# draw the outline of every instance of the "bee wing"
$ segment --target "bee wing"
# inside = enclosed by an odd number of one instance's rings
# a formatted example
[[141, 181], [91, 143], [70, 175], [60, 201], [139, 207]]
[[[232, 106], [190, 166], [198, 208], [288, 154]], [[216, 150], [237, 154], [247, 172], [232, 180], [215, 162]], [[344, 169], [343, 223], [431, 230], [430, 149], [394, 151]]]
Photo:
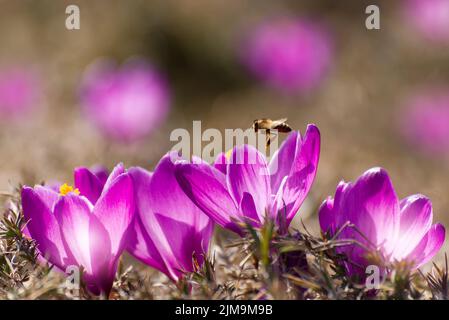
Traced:
[[272, 126], [273, 128], [280, 125], [284, 124], [288, 119], [286, 118], [281, 118], [283, 119], [273, 120], [272, 122]]

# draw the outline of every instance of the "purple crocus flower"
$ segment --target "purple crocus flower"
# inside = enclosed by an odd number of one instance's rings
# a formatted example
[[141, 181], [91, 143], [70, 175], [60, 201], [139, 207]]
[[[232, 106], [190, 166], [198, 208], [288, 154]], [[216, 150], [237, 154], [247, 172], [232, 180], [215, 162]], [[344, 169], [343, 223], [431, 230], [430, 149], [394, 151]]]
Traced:
[[442, 43], [449, 43], [449, 1], [445, 0], [403, 0], [404, 16], [408, 23], [417, 31], [426, 38], [432, 41]]
[[[386, 264], [396, 261], [406, 261], [414, 268], [418, 268], [430, 260], [440, 250], [445, 238], [445, 228], [440, 224], [432, 224], [433, 217], [431, 201], [423, 195], [413, 195], [399, 200], [395, 192], [391, 181], [386, 171], [380, 168], [374, 168], [367, 171], [353, 183], [341, 182], [337, 187], [334, 198], [329, 197], [322, 205], [319, 210], [319, 219], [322, 232], [329, 232], [332, 237], [338, 233], [337, 239], [352, 239], [360, 243], [341, 247], [337, 252], [346, 254], [348, 261], [346, 265], [349, 274], [363, 276], [368, 265], [377, 264], [371, 257], [379, 258], [382, 265], [378, 265], [383, 271]], [[342, 227], [349, 222], [355, 227]]]
[[37, 106], [41, 97], [41, 90], [38, 79], [35, 73], [27, 69], [20, 67], [9, 67], [0, 70], [0, 118], [5, 119], [16, 119], [30, 112], [33, 108]]
[[404, 103], [404, 107], [399, 115], [399, 128], [402, 134], [409, 144], [431, 155], [440, 155], [449, 154], [449, 89], [434, 89], [414, 95]]
[[129, 231], [134, 215], [134, 199], [132, 179], [120, 163], [112, 172], [103, 184], [101, 171], [98, 176], [86, 168], [79, 168], [75, 170], [75, 188], [63, 183], [59, 190], [59, 194], [51, 187], [38, 185], [33, 188], [25, 186], [22, 190], [22, 203], [24, 215], [28, 222], [25, 232], [36, 241], [41, 256], [60, 269], [64, 271], [70, 266], [83, 267], [83, 278], [89, 291], [97, 295], [101, 294], [108, 295], [112, 286], [119, 258], [127, 244]]
[[255, 77], [270, 86], [287, 93], [308, 91], [318, 85], [329, 69], [332, 53], [330, 35], [323, 26], [311, 21], [288, 17], [283, 17], [266, 21], [254, 27], [249, 31], [240, 48], [240, 55], [243, 63]]
[[201, 266], [204, 260], [203, 253], [207, 253], [213, 229], [213, 223], [198, 207], [194, 205], [181, 189], [175, 177], [176, 162], [181, 160], [176, 153], [169, 153], [162, 158], [153, 173], [149, 172], [142, 168], [137, 167], [128, 169], [135, 186], [136, 214], [133, 237], [130, 241], [129, 252], [135, 257], [146, 264], [164, 273], [171, 279], [176, 282], [182, 277], [183, 272], [193, 272], [193, 257]]
[[133, 142], [147, 136], [165, 120], [169, 109], [169, 90], [165, 79], [147, 62], [134, 60], [127, 63], [118, 69], [113, 63], [104, 61], [96, 63], [89, 69], [83, 80], [81, 90], [81, 99], [86, 116], [103, 134], [112, 139], [123, 142]]
[[287, 228], [308, 194], [315, 177], [318, 164], [320, 148], [320, 134], [318, 128], [314, 125], [309, 125], [304, 137], [297, 131], [291, 133], [273, 157], [269, 165], [263, 155], [252, 146], [246, 145], [235, 147], [232, 152], [230, 161], [223, 165], [224, 155], [220, 156], [215, 167], [205, 164], [180, 164], [177, 168], [177, 178], [182, 188], [192, 201], [219, 225], [241, 234], [241, 230], [236, 222], [246, 222], [256, 227], [262, 224], [267, 216], [276, 221], [283, 231]]

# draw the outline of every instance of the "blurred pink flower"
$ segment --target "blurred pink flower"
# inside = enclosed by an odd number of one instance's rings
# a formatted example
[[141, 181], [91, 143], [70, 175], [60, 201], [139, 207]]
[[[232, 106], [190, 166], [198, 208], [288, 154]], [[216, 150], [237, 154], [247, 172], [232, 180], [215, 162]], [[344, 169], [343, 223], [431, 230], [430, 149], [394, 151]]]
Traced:
[[430, 40], [440, 42], [449, 42], [449, 0], [407, 0], [403, 2], [405, 17], [414, 29]]
[[251, 29], [244, 40], [241, 47], [241, 59], [243, 63], [255, 77], [266, 83], [267, 85], [288, 93], [308, 91], [318, 85], [329, 68], [332, 56], [332, 48], [330, 35], [324, 27], [314, 22], [284, 17], [264, 22]]
[[7, 67], [0, 70], [0, 118], [8, 120], [18, 118], [31, 111], [39, 102], [41, 95], [39, 82], [35, 73], [22, 67]]
[[432, 90], [418, 94], [408, 98], [400, 115], [400, 129], [402, 134], [409, 144], [420, 149], [425, 152], [432, 154], [449, 154], [449, 89], [444, 91], [440, 90]]
[[104, 134], [111, 139], [123, 142], [132, 142], [143, 138], [148, 135], [164, 121], [169, 110], [170, 100], [168, 86], [162, 75], [156, 71], [154, 67], [142, 60], [133, 60], [119, 68], [112, 63], [104, 61], [95, 63], [87, 72], [82, 82], [81, 91], [81, 99], [87, 118]]

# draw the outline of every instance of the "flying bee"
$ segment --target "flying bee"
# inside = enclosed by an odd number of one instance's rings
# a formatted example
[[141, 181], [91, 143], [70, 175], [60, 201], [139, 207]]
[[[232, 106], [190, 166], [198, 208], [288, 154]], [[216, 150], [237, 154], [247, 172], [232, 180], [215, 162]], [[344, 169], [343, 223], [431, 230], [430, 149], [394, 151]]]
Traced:
[[277, 130], [277, 132], [286, 133], [291, 132], [292, 128], [286, 123], [287, 119], [288, 118], [285, 118], [277, 120], [273, 120], [266, 118], [262, 118], [264, 119], [258, 119], [253, 121], [252, 130], [253, 128], [256, 133], [260, 130], [264, 130], [266, 135], [266, 148], [268, 149], [270, 145], [272, 135], [271, 130]]

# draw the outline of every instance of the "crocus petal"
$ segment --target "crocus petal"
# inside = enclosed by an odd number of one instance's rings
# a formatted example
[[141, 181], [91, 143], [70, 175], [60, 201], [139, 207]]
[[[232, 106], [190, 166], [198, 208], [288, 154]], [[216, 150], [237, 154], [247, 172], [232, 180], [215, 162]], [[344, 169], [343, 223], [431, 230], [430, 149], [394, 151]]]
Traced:
[[225, 174], [226, 174], [227, 162], [227, 161], [225, 153], [221, 152], [217, 157], [214, 163], [214, 167], [218, 170]]
[[333, 205], [333, 209], [335, 213], [334, 217], [335, 219], [334, 223], [335, 227], [335, 231], [348, 221], [348, 219], [346, 215], [341, 212], [345, 212], [345, 208], [343, 206], [346, 198], [346, 194], [351, 192], [353, 185], [351, 182], [346, 183], [345, 181], [340, 181], [337, 186], [334, 198]]
[[50, 210], [51, 213], [59, 197], [59, 194], [51, 188], [46, 186], [37, 185], [33, 188], [36, 193], [40, 198], [46, 205]]
[[400, 260], [406, 257], [418, 244], [430, 228], [432, 224], [433, 215], [432, 212], [432, 206], [430, 201], [427, 197], [420, 195], [413, 195], [402, 200], [400, 204], [401, 213], [400, 218], [400, 237], [394, 250], [393, 258]]
[[106, 191], [102, 195], [96, 204], [93, 210], [93, 214], [99, 219], [107, 231], [111, 241], [111, 251], [112, 255], [120, 255], [126, 245], [127, 237], [127, 232], [133, 218], [135, 209], [134, 204], [134, 198], [133, 183], [131, 177], [127, 174], [122, 174], [117, 177]]
[[290, 174], [291, 168], [295, 158], [296, 152], [297, 147], [300, 147], [301, 143], [301, 136], [298, 130], [290, 133], [281, 146], [275, 153], [272, 158], [270, 162], [269, 167], [271, 182], [271, 187], [273, 192], [276, 192], [278, 190], [283, 179]]
[[142, 223], [139, 214], [134, 217], [133, 230], [130, 234], [129, 240], [129, 244], [127, 248], [128, 252], [132, 255], [137, 259], [150, 266], [166, 274], [170, 274], [169, 273], [154, 243], [146, 231]]
[[246, 222], [251, 224], [251, 225], [256, 227], [260, 226], [260, 221], [259, 217], [257, 213], [257, 209], [253, 198], [251, 194], [246, 192], [243, 195], [241, 202], [239, 207], [242, 214], [245, 218]]
[[178, 281], [182, 274], [182, 272], [192, 272], [193, 268], [192, 259], [194, 254], [198, 256], [203, 253], [203, 248], [201, 248], [201, 241], [198, 241], [199, 236], [194, 225], [190, 225], [165, 215], [154, 214], [161, 228], [164, 232], [163, 236], [166, 240], [168, 245], [171, 249], [173, 255], [169, 256], [164, 256], [168, 264], [166, 269], [169, 269], [171, 277], [174, 281]]
[[103, 188], [103, 193], [107, 192], [106, 191], [112, 184], [117, 177], [125, 172], [125, 169], [123, 163], [118, 163], [120, 164], [116, 165], [110, 174]]
[[[192, 253], [196, 251], [197, 255], [202, 254], [199, 251], [204, 244], [207, 251], [209, 239], [202, 239], [200, 236], [202, 230], [207, 226], [211, 224], [209, 217], [200, 210], [186, 195], [180, 187], [175, 177], [175, 165], [172, 160], [175, 159], [173, 155], [167, 154], [159, 162], [154, 172], [150, 182], [148, 198], [151, 204], [152, 211], [144, 215], [140, 213], [143, 224], [150, 235], [158, 246], [168, 250], [160, 250], [161, 255], [165, 255], [165, 261], [168, 263], [167, 268], [172, 270], [175, 275], [179, 278], [179, 270], [192, 271]], [[153, 211], [160, 228], [157, 227], [152, 216]]]
[[263, 221], [268, 211], [271, 200], [271, 192], [268, 167], [264, 157], [258, 150], [253, 147], [248, 145], [234, 148], [230, 162], [227, 168], [227, 176], [226, 174], [228, 188], [236, 203], [241, 203], [244, 194], [249, 193], [252, 197], [254, 201], [259, 219], [259, 221]]
[[[92, 274], [93, 269], [92, 268], [90, 242], [90, 220], [92, 205], [83, 197], [77, 196], [69, 193], [68, 195], [61, 197], [57, 204], [56, 202], [54, 215], [59, 224], [61, 233], [63, 236], [64, 244], [67, 252], [79, 266], [83, 266], [88, 274]], [[110, 247], [109, 240], [104, 243], [105, 247]]]
[[282, 233], [288, 229], [287, 222], [287, 212], [283, 198], [285, 186], [288, 178], [288, 176], [285, 176], [282, 181], [276, 194], [272, 196], [271, 206], [270, 210], [271, 218], [275, 220], [278, 224]]
[[349, 221], [345, 213], [344, 215], [345, 210], [343, 200], [344, 202], [347, 193], [349, 193], [352, 188], [352, 184], [340, 181], [336, 189], [334, 198], [330, 197], [323, 202], [319, 209], [319, 221], [321, 229], [324, 232], [330, 231], [331, 235], [338, 231], [343, 225]]
[[233, 219], [239, 219], [238, 209], [233, 199], [227, 190], [225, 176], [218, 170], [205, 164], [187, 164], [181, 163], [176, 166], [176, 177], [181, 187], [188, 197], [206, 214], [219, 225], [239, 233], [239, 228], [234, 224]]
[[[391, 252], [397, 240], [399, 228], [399, 220], [400, 216], [398, 200], [390, 179], [386, 171], [380, 168], [374, 168], [365, 172], [345, 195], [343, 206], [347, 220], [355, 224], [365, 237], [367, 237], [374, 246], [382, 246], [387, 254]], [[359, 234], [355, 237], [365, 242]], [[356, 231], [348, 231], [354, 233]]]
[[328, 199], [323, 202], [319, 209], [319, 219], [320, 227], [323, 232], [327, 232], [329, 231], [332, 235], [335, 231], [335, 213], [333, 209], [334, 205], [334, 201], [330, 196]]
[[296, 151], [287, 183], [285, 189], [283, 199], [285, 202], [288, 210], [287, 217], [287, 223], [289, 224], [294, 217], [307, 195], [311, 187], [316, 175], [320, 152], [320, 133], [318, 129], [315, 125], [308, 125], [305, 135], [302, 141], [298, 138], [296, 139], [297, 143]]
[[172, 279], [178, 279], [179, 274], [170, 267], [174, 264], [176, 259], [162, 229], [153, 209], [150, 199], [150, 186], [152, 179], [152, 174], [139, 167], [129, 168], [128, 172], [132, 178], [134, 184], [137, 214], [139, 215], [142, 226], [151, 241], [152, 242], [147, 244], [150, 246], [154, 245], [157, 249], [162, 262], [165, 267], [158, 270], [167, 271], [167, 275]]
[[108, 231], [104, 227], [100, 220], [95, 215], [91, 214], [89, 220], [89, 250], [91, 265], [91, 273], [87, 272], [84, 279], [87, 284], [88, 289], [95, 294], [102, 294], [109, 295], [117, 269], [119, 255], [115, 255], [111, 254], [111, 243]]
[[[40, 196], [30, 187], [23, 187], [22, 192], [22, 204], [24, 217], [28, 220], [27, 227], [27, 231], [32, 238], [36, 241], [39, 250], [42, 256], [48, 259], [50, 263], [55, 265], [62, 270], [65, 270], [65, 266], [70, 263], [62, 239], [58, 223], [50, 210]], [[42, 192], [44, 188], [39, 189]]]
[[439, 224], [434, 224], [429, 230], [418, 245], [416, 247], [410, 254], [408, 257], [408, 261], [413, 261], [416, 265], [415, 269], [420, 267], [432, 259], [432, 258], [441, 248], [444, 242], [445, 238], [445, 229], [443, 225]]
[[184, 222], [197, 228], [197, 231], [202, 230], [210, 221], [209, 217], [205, 214], [188, 198], [179, 185], [176, 179], [175, 174], [176, 165], [171, 161], [176, 158], [170, 153], [162, 158], [155, 169], [150, 184], [150, 191], [149, 195], [153, 211], [158, 214], [168, 216], [172, 218], [176, 216], [176, 220]]
[[99, 180], [103, 186], [106, 182], [107, 180], [109, 175], [109, 171], [103, 166], [98, 165], [93, 167], [90, 170]]
[[196, 246], [196, 247], [195, 251], [197, 260], [200, 266], [201, 265], [202, 265], [204, 261], [204, 255], [200, 254], [201, 253], [205, 253], [207, 254], [209, 249], [210, 243], [213, 235], [214, 229], [215, 224], [211, 221], [211, 223], [207, 224], [204, 228], [197, 233], [197, 239], [199, 239], [195, 242]]
[[111, 255], [111, 243], [108, 233], [98, 218], [90, 212], [94, 209], [85, 197], [69, 194], [59, 199], [55, 206], [55, 216], [58, 221], [66, 250], [77, 266], [83, 267], [84, 273], [84, 280], [89, 290], [95, 294], [108, 294], [112, 286], [113, 279], [116, 271], [118, 256]]
[[91, 203], [96, 203], [101, 194], [103, 188], [103, 184], [96, 175], [92, 173], [89, 169], [83, 167], [79, 167], [74, 170], [74, 181], [75, 187], [79, 189], [81, 195], [85, 196]]

